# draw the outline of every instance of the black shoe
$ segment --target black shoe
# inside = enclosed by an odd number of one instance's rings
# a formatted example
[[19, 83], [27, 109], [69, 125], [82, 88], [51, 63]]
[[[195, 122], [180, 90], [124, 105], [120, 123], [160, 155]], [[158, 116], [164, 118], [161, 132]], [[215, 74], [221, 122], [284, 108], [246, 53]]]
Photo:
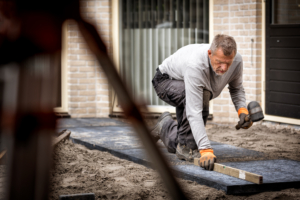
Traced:
[[171, 119], [172, 121], [173, 119], [170, 113], [169, 112], [165, 112], [163, 113], [162, 113], [160, 117], [159, 117], [157, 122], [155, 126], [150, 130], [151, 132], [151, 134], [154, 138], [156, 143], [160, 138], [160, 135], [163, 124], [167, 121]]
[[198, 150], [199, 149], [195, 149], [193, 150], [188, 148], [184, 145], [181, 145], [179, 142], [176, 149], [176, 154], [179, 159], [188, 161], [190, 162], [194, 162], [194, 158], [200, 158], [200, 154]]

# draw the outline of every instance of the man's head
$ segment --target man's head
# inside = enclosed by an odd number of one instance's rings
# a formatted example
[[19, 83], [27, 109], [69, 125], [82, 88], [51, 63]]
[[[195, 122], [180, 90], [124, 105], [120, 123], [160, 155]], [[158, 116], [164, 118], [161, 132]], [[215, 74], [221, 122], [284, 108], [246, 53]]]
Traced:
[[227, 35], [221, 34], [217, 34], [214, 38], [210, 48], [208, 51], [208, 53], [211, 63], [213, 69], [216, 73], [218, 75], [222, 75], [228, 70], [232, 63], [237, 51], [236, 43], [233, 37]]

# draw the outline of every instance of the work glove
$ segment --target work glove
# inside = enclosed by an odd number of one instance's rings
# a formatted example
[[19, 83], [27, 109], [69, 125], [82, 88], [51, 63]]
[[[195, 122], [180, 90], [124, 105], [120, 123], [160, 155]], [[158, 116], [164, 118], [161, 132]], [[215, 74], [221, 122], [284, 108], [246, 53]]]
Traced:
[[238, 123], [239, 124], [235, 127], [238, 129], [243, 128], [243, 129], [247, 129], [251, 127], [253, 123], [249, 115], [249, 113], [247, 109], [245, 108], [240, 108], [238, 111], [238, 113], [240, 120]]
[[213, 149], [203, 149], [205, 150], [200, 150], [201, 157], [200, 158], [200, 167], [201, 167], [207, 170], [213, 170], [214, 166], [214, 164], [216, 161], [216, 157], [213, 152]]

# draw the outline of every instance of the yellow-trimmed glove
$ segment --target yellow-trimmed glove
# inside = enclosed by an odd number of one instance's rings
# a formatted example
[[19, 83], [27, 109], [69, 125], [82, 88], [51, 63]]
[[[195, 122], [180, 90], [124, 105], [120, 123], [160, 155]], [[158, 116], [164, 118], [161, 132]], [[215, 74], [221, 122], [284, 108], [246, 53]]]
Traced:
[[249, 115], [249, 113], [247, 109], [245, 108], [240, 108], [238, 111], [238, 113], [240, 120], [238, 123], [237, 127], [238, 127], [237, 129], [241, 128], [246, 129], [250, 128], [251, 127], [253, 123]]
[[200, 150], [201, 157], [200, 158], [200, 167], [201, 167], [207, 170], [213, 170], [214, 166], [214, 164], [216, 161], [216, 157], [213, 152], [213, 149], [203, 149], [205, 150]]

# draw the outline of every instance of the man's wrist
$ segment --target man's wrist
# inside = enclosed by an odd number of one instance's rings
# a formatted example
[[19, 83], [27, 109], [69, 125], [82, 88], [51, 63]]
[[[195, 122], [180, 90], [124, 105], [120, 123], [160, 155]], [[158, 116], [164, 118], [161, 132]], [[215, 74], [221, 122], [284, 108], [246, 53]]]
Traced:
[[239, 108], [238, 112], [238, 116], [241, 116], [239, 115], [243, 113], [247, 115], [249, 114], [249, 113], [248, 109], [243, 107]]
[[201, 154], [201, 155], [205, 153], [214, 153], [213, 149], [209, 148], [210, 149], [203, 149], [198, 152]]

